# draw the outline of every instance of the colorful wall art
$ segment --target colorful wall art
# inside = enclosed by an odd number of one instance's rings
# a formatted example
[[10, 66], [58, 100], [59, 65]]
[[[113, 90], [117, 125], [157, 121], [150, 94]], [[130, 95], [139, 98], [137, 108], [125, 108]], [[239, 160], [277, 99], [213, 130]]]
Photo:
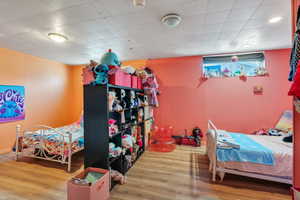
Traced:
[[25, 88], [22, 86], [16, 86], [0, 85], [0, 123], [15, 121], [20, 120], [24, 120], [25, 118], [25, 109], [24, 105], [25, 95]]

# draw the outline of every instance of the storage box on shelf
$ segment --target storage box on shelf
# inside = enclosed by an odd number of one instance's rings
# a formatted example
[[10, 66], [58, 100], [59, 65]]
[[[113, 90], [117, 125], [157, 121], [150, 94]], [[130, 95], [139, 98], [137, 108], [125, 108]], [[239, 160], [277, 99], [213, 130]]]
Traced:
[[[102, 86], [99, 85], [95, 86], [90, 85], [84, 86], [84, 126], [85, 148], [84, 163], [85, 167], [93, 167], [107, 169], [113, 169], [125, 174], [129, 169], [145, 150], [145, 144], [146, 142], [144, 126], [145, 122], [145, 115], [142, 120], [138, 122], [138, 117], [139, 109], [145, 109], [141, 106], [131, 106], [130, 102], [126, 103], [127, 106], [124, 109], [124, 115], [120, 112], [112, 110], [109, 110], [108, 101], [109, 91], [115, 91], [116, 94], [119, 100], [121, 96], [121, 90], [125, 90], [125, 98], [129, 98], [133, 91], [135, 95], [143, 95], [143, 90], [127, 87], [107, 84]], [[138, 142], [133, 145], [134, 149], [125, 148], [123, 142], [123, 136], [128, 135], [132, 136], [137, 133], [133, 131], [137, 130], [141, 132], [136, 132], [138, 133], [143, 144], [137, 149]], [[112, 157], [110, 153], [110, 143], [114, 144], [116, 148], [121, 147], [124, 151], [118, 156]], [[117, 126], [117, 132], [113, 134], [109, 135], [109, 127], [108, 122], [110, 119], [114, 119]], [[136, 151], [136, 155], [134, 158], [132, 153]], [[132, 163], [128, 163], [131, 159]]]
[[124, 72], [120, 70], [117, 70], [115, 73], [109, 76], [109, 83], [113, 85], [123, 86], [127, 87], [131, 87], [131, 75]]

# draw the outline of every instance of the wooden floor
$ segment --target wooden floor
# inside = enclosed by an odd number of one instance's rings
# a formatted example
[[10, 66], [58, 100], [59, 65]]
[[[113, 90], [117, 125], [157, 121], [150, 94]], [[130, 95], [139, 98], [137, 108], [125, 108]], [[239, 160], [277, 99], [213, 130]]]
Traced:
[[[208, 172], [208, 161], [204, 154], [204, 149], [189, 147], [177, 146], [176, 150], [170, 153], [146, 152], [128, 173], [128, 179], [127, 184], [115, 186], [111, 194], [111, 200], [282, 200], [291, 199], [289, 192], [289, 186], [287, 185], [230, 175], [226, 175], [223, 182], [214, 184], [210, 180], [210, 175]], [[66, 181], [82, 169], [82, 155], [80, 152], [76, 157], [73, 173], [67, 173], [64, 166], [43, 161], [31, 159], [24, 159], [20, 162], [15, 162], [11, 154], [4, 156], [0, 155], [0, 200], [66, 200]]]

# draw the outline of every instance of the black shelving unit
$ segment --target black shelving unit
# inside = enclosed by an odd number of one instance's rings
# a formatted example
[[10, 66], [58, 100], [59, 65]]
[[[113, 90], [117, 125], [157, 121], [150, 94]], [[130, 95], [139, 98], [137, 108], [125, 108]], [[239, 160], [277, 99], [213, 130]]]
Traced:
[[[138, 115], [137, 109], [144, 108], [140, 106], [135, 108], [126, 107], [125, 111], [125, 123], [121, 123], [121, 115], [117, 112], [109, 111], [108, 106], [108, 96], [110, 90], [114, 90], [119, 96], [121, 88], [125, 90], [126, 94], [130, 95], [130, 91], [133, 91], [137, 94], [143, 94], [143, 90], [113, 85], [107, 84], [109, 85], [100, 85], [94, 86], [90, 85], [84, 86], [84, 139], [85, 143], [84, 158], [84, 168], [91, 167], [116, 170], [124, 174], [129, 170], [127, 166], [128, 165], [125, 155], [127, 154], [131, 153], [127, 150], [124, 156], [123, 154], [115, 158], [109, 158], [109, 143], [112, 142], [117, 146], [122, 147], [122, 136], [125, 134], [131, 134], [131, 130], [132, 126], [140, 126], [141, 130], [141, 135], [144, 146], [139, 149], [137, 157], [133, 162], [134, 163], [142, 154], [145, 150], [145, 137], [144, 122], [149, 119], [144, 119], [140, 122], [132, 121], [131, 115]], [[108, 121], [111, 117], [117, 121], [119, 132], [111, 137], [109, 136]]]

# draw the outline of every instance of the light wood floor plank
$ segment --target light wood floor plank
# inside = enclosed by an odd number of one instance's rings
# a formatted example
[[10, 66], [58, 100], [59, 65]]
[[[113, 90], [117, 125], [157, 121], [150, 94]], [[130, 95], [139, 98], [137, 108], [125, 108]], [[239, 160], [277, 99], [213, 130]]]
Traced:
[[[291, 199], [289, 192], [289, 186], [282, 184], [253, 179], [232, 175], [226, 175], [225, 180], [221, 183], [211, 183], [211, 176], [208, 172], [208, 162], [207, 158], [204, 154], [204, 148], [198, 148], [181, 146], [177, 146], [176, 150], [170, 153], [146, 152], [135, 165], [127, 174], [127, 184], [123, 185], [118, 185], [113, 189], [110, 200], [271, 200], [286, 200]], [[83, 169], [82, 163], [84, 154], [80, 153], [75, 157], [73, 172], [69, 173], [65, 172], [66, 167], [59, 164], [41, 160], [30, 159], [26, 158], [18, 162], [14, 162], [12, 154], [0, 156], [0, 200], [66, 200], [66, 181]]]

